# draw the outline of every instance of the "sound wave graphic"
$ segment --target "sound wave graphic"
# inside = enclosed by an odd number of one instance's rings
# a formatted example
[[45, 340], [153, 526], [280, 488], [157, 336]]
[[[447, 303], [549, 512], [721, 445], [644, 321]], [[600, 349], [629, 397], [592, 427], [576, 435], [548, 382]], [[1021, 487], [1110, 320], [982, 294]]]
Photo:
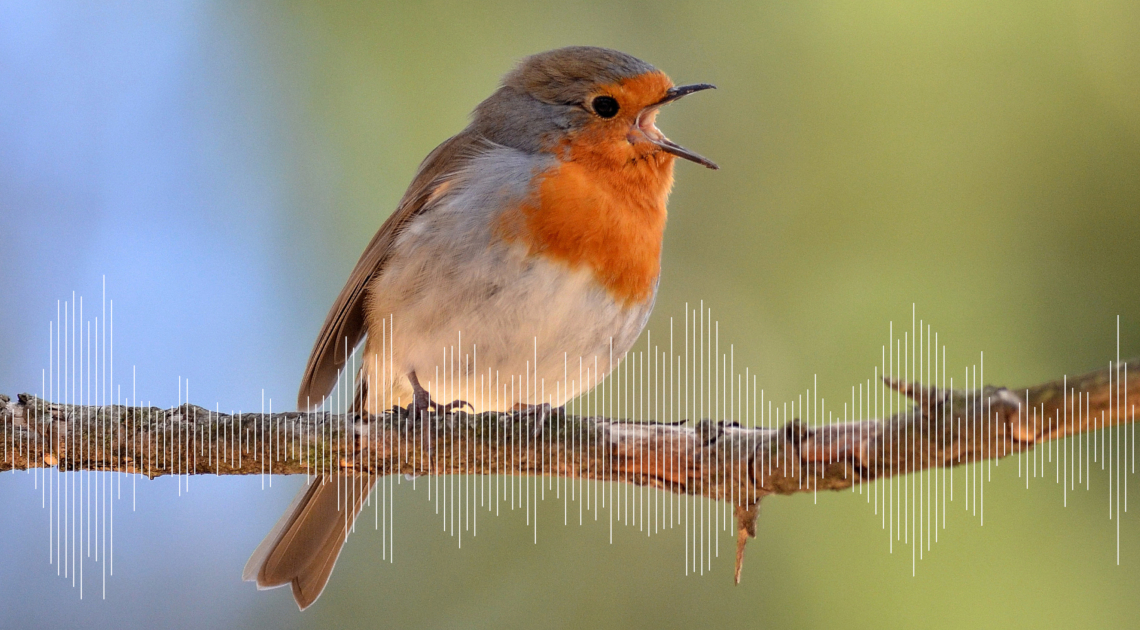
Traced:
[[41, 508], [47, 513], [47, 562], [84, 597], [94, 579], [105, 598], [114, 567], [114, 512], [127, 480], [134, 510], [134, 486], [140, 476], [176, 475], [180, 495], [195, 474], [259, 474], [266, 489], [276, 474], [326, 475], [347, 502], [364, 491], [364, 473], [382, 476], [363, 505], [381, 539], [381, 559], [395, 562], [396, 493], [420, 493], [459, 547], [478, 532], [479, 518], [522, 510], [534, 544], [540, 539], [538, 509], [560, 510], [563, 524], [605, 521], [612, 545], [615, 524], [652, 536], [681, 529], [685, 541], [678, 569], [691, 576], [713, 571], [724, 543], [736, 544], [737, 578], [745, 540], [755, 533], [756, 504], [767, 495], [843, 489], [862, 495], [887, 536], [887, 551], [909, 547], [913, 574], [945, 530], [950, 509], [964, 510], [984, 525], [986, 487], [1007, 454], [1026, 484], [1050, 479], [1060, 487], [1064, 506], [1070, 491], [1093, 489], [1094, 467], [1107, 473], [1108, 518], [1117, 526], [1116, 562], [1120, 563], [1120, 521], [1127, 509], [1129, 476], [1135, 474], [1135, 403], [1129, 400], [1128, 365], [1119, 359], [1119, 317], [1116, 354], [1106, 371], [1022, 392], [986, 387], [984, 353], [971, 365], [950, 370], [945, 345], [929, 324], [912, 314], [910, 329], [898, 334], [892, 321], [878, 362], [840, 405], [821, 398], [816, 380], [793, 399], [773, 401], [750, 368], [736, 365], [734, 345], [721, 341], [718, 321], [703, 303], [670, 321], [667, 335], [652, 331], [626, 356], [563, 357], [562, 375], [549, 380], [538, 373], [540, 339], [522, 374], [504, 374], [480, 366], [480, 348], [465, 344], [460, 330], [453, 345], [440, 349], [439, 368], [423, 384], [439, 401], [525, 401], [517, 410], [472, 413], [462, 406], [422, 419], [410, 415], [394, 386], [387, 399], [397, 408], [377, 417], [362, 412], [371, 393], [352, 383], [362, 364], [372, 375], [392, 375], [393, 326], [386, 327], [377, 355], [354, 354], [330, 399], [315, 413], [275, 412], [269, 399], [257, 413], [190, 406], [189, 379], [178, 379], [178, 407], [166, 410], [140, 405], [132, 376], [129, 397], [114, 376], [113, 307], [105, 293], [95, 316], [76, 295], [60, 303], [49, 327], [49, 354], [40, 397], [0, 398], [1, 470], [25, 470], [41, 494]]

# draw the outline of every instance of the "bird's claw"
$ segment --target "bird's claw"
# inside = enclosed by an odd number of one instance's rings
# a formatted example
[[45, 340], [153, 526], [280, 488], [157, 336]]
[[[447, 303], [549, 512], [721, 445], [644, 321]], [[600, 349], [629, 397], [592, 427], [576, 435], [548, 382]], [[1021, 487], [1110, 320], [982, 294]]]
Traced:
[[[433, 401], [428, 396], [418, 396], [403, 410], [409, 418], [419, 418], [420, 422], [419, 426], [424, 456], [430, 470], [434, 470], [436, 466], [434, 425], [431, 420], [432, 415], [449, 413], [453, 410], [467, 407], [474, 411], [473, 406], [466, 401], [456, 400], [446, 404], [440, 404]], [[408, 424], [409, 430], [412, 424]]]

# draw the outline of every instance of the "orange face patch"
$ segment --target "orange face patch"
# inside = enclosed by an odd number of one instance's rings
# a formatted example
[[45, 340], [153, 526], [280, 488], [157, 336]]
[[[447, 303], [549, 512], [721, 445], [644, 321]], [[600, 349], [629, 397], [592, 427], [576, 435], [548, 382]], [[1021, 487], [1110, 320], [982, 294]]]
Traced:
[[663, 73], [655, 71], [615, 83], [599, 86], [587, 100], [587, 104], [597, 96], [610, 96], [617, 100], [620, 108], [615, 117], [608, 119], [598, 117], [591, 120], [587, 127], [569, 136], [565, 140], [570, 146], [575, 162], [587, 159], [617, 166], [661, 153], [660, 148], [648, 141], [645, 134], [658, 134], [654, 125], [656, 110], [644, 111], [649, 107], [661, 101], [674, 83]]
[[529, 204], [500, 218], [499, 233], [504, 239], [526, 241], [532, 255], [541, 255], [564, 262], [572, 268], [586, 266], [616, 301], [625, 305], [639, 304], [651, 298], [659, 275], [662, 239], [666, 218], [666, 203], [673, 179], [673, 156], [657, 149], [637, 128], [638, 116], [645, 108], [661, 100], [672, 84], [663, 73], [654, 72], [600, 88], [598, 94], [616, 97], [621, 107], [615, 118], [594, 120], [587, 128], [564, 139], [559, 165], [540, 175], [536, 194]]

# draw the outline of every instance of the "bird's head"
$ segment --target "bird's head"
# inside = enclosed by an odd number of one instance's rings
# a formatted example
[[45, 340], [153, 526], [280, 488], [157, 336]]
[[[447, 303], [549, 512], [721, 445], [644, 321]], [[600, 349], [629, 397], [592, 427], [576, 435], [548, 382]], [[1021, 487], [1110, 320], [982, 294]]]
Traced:
[[714, 88], [708, 84], [676, 86], [665, 74], [644, 61], [614, 50], [581, 46], [558, 49], [527, 57], [511, 72], [504, 77], [502, 88], [476, 108], [473, 124], [480, 134], [492, 141], [524, 150], [553, 152], [563, 159], [593, 160], [611, 168], [646, 165], [652, 168], [670, 168], [675, 155], [716, 170], [713, 162], [670, 141], [654, 124], [660, 107], [694, 92]]

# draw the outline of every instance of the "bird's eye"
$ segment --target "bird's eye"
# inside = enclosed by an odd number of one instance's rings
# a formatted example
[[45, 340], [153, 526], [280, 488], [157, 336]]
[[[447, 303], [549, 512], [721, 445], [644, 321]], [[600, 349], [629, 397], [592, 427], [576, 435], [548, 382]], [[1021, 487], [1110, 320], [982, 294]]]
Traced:
[[612, 118], [617, 115], [620, 108], [616, 99], [609, 96], [598, 96], [592, 100], [592, 107], [594, 112], [599, 116], [606, 119]]

